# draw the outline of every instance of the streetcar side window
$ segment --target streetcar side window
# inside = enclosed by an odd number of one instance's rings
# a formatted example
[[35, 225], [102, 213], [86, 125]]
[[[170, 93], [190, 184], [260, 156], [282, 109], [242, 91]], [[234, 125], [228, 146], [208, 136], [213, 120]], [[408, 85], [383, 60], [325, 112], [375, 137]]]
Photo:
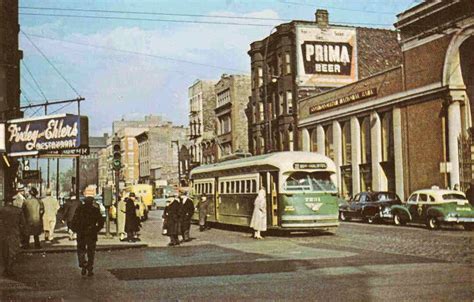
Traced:
[[238, 181], [236, 181], [235, 185], [236, 189], [236, 193], [240, 193], [240, 182]]
[[230, 186], [230, 181], [227, 181], [226, 184], [226, 193], [229, 194], [231, 193]]
[[246, 193], [250, 193], [251, 191], [251, 182], [250, 180], [246, 180]]
[[224, 182], [221, 182], [220, 185], [220, 192], [221, 194], [225, 193], [224, 188]]
[[257, 186], [256, 180], [252, 180], [251, 192], [254, 193], [256, 192], [256, 184]]
[[241, 188], [241, 193], [245, 193], [245, 180], [241, 180], [240, 182]]

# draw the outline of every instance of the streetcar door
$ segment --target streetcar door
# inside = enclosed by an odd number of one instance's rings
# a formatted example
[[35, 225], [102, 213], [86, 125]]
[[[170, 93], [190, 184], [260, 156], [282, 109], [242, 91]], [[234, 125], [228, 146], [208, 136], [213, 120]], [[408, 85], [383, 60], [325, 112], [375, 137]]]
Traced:
[[214, 181], [214, 189], [213, 196], [215, 208], [215, 221], [219, 222], [219, 206], [221, 202], [220, 192], [221, 188], [219, 187], [219, 183], [218, 178], [215, 178]]
[[270, 205], [269, 210], [270, 208], [270, 212], [271, 224], [273, 226], [278, 226], [279, 223], [278, 218], [279, 213], [278, 212], [278, 172], [271, 172], [269, 173], [270, 193]]

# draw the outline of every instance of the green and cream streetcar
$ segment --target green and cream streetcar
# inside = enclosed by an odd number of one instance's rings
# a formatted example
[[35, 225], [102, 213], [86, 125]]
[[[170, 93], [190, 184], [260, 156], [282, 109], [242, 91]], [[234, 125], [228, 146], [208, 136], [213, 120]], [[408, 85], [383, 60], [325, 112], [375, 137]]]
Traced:
[[268, 154], [237, 159], [214, 164], [200, 166], [191, 171], [193, 193], [195, 197], [206, 196], [209, 201], [208, 221], [219, 223], [245, 226], [249, 226], [253, 209], [254, 201], [260, 188], [264, 187], [266, 191], [268, 228], [296, 231], [331, 230], [338, 226], [338, 192], [335, 185], [336, 179], [336, 166], [328, 157], [316, 153], [304, 152], [278, 152]]

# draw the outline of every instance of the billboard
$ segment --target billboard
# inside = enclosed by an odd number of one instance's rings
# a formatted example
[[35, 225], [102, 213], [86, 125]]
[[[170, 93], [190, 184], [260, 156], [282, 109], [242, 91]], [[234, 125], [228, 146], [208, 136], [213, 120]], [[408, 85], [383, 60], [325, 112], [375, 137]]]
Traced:
[[297, 68], [296, 83], [300, 86], [336, 87], [356, 81], [358, 79], [357, 70], [357, 59], [356, 28], [343, 28], [336, 27], [322, 28], [316, 25], [300, 24], [296, 24], [296, 50]]
[[10, 156], [21, 156], [51, 154], [61, 154], [88, 147], [88, 121], [87, 117], [69, 114], [62, 114], [33, 118], [17, 119], [8, 121], [6, 127], [6, 145], [7, 151]]

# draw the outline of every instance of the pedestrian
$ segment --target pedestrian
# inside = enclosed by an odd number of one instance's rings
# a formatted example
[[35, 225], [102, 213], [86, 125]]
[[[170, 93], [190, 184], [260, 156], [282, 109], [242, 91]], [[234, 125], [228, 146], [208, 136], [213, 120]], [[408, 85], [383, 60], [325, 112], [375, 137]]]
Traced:
[[125, 231], [127, 235], [127, 241], [131, 242], [136, 241], [139, 239], [134, 235], [139, 231], [140, 227], [140, 220], [138, 216], [137, 215], [137, 206], [135, 203], [135, 195], [133, 192], [128, 195], [130, 196], [125, 199], [126, 205], [126, 211], [125, 216], [126, 214], [125, 225]]
[[66, 223], [68, 229], [69, 241], [76, 240], [76, 234], [71, 227], [72, 222], [76, 211], [77, 209], [81, 204], [80, 200], [76, 200], [76, 196], [72, 195], [74, 193], [71, 193], [70, 198], [67, 199], [65, 204], [64, 206], [64, 210], [62, 215], [62, 219], [63, 223]]
[[44, 212], [44, 206], [41, 200], [37, 199], [38, 192], [36, 188], [32, 187], [29, 192], [31, 196], [27, 199], [26, 199], [23, 205], [23, 211], [26, 222], [26, 226], [27, 232], [25, 237], [25, 241], [23, 244], [25, 248], [29, 248], [30, 235], [34, 237], [35, 248], [41, 248], [39, 236], [43, 230], [43, 223], [42, 219]]
[[116, 215], [118, 232], [119, 240], [122, 241], [126, 240], [125, 226], [126, 220], [126, 203], [124, 198], [121, 198], [116, 206]]
[[14, 262], [19, 251], [22, 238], [24, 238], [25, 226], [25, 222], [22, 209], [19, 208], [13, 205], [13, 197], [6, 199], [4, 207], [0, 207], [0, 251], [3, 268], [3, 274], [6, 278], [14, 275], [12, 270]]
[[191, 241], [190, 234], [190, 232], [191, 220], [194, 213], [195, 209], [193, 202], [189, 197], [187, 192], [181, 190], [182, 194], [180, 199], [181, 201], [181, 211], [180, 215], [181, 233], [184, 242], [188, 242]]
[[198, 205], [199, 211], [199, 228], [200, 232], [202, 232], [207, 229], [209, 229], [209, 227], [207, 225], [207, 220], [208, 208], [209, 204], [208, 200], [206, 196], [202, 195], [200, 198]]
[[56, 222], [57, 213], [60, 207], [58, 200], [51, 195], [51, 190], [48, 188], [46, 192], [46, 197], [42, 199], [44, 206], [43, 224], [43, 228], [45, 235], [45, 241], [54, 240], [54, 233]]
[[255, 233], [253, 237], [256, 239], [263, 239], [260, 232], [268, 230], [267, 229], [266, 204], [266, 197], [265, 199], [266, 193], [265, 188], [262, 187], [259, 191], [254, 203], [254, 207], [253, 214], [251, 220], [250, 227], [254, 229]]
[[458, 191], [460, 191], [459, 186], [459, 184], [455, 184], [453, 187], [453, 190]]
[[[84, 275], [93, 276], [93, 269], [96, 245], [98, 238], [98, 232], [104, 227], [104, 220], [98, 208], [94, 204], [94, 197], [85, 197], [84, 204], [80, 205], [77, 209], [72, 222], [71, 225], [72, 230], [77, 233], [77, 251], [79, 266], [81, 269], [81, 274]], [[87, 253], [87, 259], [85, 258]]]
[[13, 206], [15, 206], [19, 208], [23, 208], [23, 204], [26, 199], [26, 198], [24, 194], [25, 189], [23, 185], [21, 184], [20, 184], [17, 186], [16, 193], [13, 197]]
[[167, 231], [167, 235], [170, 236], [170, 242], [167, 246], [174, 246], [179, 245], [179, 241], [178, 236], [180, 228], [180, 206], [181, 208], [180, 202], [177, 196], [173, 196], [170, 200], [169, 204], [167, 204], [164, 210], [163, 217], [166, 224]]

